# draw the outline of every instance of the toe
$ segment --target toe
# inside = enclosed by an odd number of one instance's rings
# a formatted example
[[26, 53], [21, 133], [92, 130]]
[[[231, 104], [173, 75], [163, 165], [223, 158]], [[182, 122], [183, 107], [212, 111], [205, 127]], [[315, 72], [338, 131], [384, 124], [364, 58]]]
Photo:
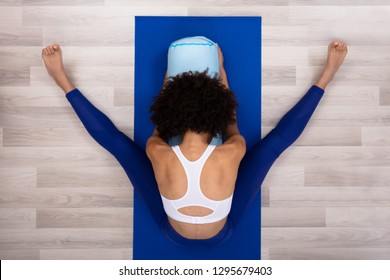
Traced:
[[328, 50], [329, 49], [335, 48], [336, 44], [336, 41], [332, 41], [328, 46]]
[[61, 48], [59, 44], [54, 44], [53, 47], [55, 51], [61, 51]]
[[52, 46], [49, 46], [49, 52], [50, 54], [54, 54], [54, 51]]

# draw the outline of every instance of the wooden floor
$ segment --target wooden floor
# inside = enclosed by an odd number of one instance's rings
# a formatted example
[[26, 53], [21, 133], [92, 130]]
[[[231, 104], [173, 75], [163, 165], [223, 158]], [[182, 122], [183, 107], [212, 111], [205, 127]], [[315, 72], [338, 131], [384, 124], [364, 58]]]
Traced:
[[117, 0], [1, 0], [0, 5], [0, 259], [128, 259], [132, 257], [132, 188], [121, 168], [113, 158], [88, 136], [61, 91], [47, 75], [40, 57], [42, 46], [59, 42], [63, 47], [65, 65], [78, 88], [100, 108], [129, 136], [133, 134], [134, 15], [258, 15], [263, 17], [263, 133], [269, 131], [283, 114], [302, 96], [318, 75], [325, 58], [327, 44], [333, 39], [344, 39], [350, 46], [348, 56], [336, 79], [327, 92], [308, 127], [297, 143], [282, 155], [270, 172], [262, 189], [262, 255], [264, 259], [390, 259], [390, 31], [390, 1], [382, 0], [311, 0], [189, 0], [185, 1]]

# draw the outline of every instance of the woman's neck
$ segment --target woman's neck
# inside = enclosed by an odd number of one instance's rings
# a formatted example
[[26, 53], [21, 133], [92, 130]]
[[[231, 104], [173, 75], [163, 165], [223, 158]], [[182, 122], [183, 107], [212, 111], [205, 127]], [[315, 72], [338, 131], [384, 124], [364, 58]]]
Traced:
[[212, 137], [211, 137], [210, 133], [200, 133], [188, 130], [184, 135], [183, 138], [182, 144], [186, 145], [190, 144], [197, 145], [200, 143], [204, 144], [209, 145], [210, 142]]

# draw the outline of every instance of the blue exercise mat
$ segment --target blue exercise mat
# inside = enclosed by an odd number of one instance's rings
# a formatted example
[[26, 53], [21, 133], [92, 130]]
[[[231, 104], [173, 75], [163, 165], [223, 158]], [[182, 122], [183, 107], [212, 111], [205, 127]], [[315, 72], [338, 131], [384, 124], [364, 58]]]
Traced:
[[[160, 17], [136, 16], [135, 21], [135, 96], [134, 141], [143, 148], [153, 131], [153, 126], [150, 121], [149, 107], [152, 103], [152, 99], [161, 89], [167, 67], [167, 54], [169, 45], [174, 41], [184, 37], [197, 36], [204, 36], [218, 43], [223, 52], [225, 60], [225, 66], [231, 90], [237, 95], [237, 99], [240, 106], [237, 111], [239, 128], [247, 143], [249, 150], [261, 137], [261, 17]], [[260, 259], [260, 195], [258, 194], [254, 202], [245, 214], [242, 220], [229, 240], [222, 244], [214, 247], [194, 246], [189, 247], [177, 245], [168, 240], [153, 220], [146, 205], [134, 194], [134, 227], [133, 258], [141, 260], [159, 260], [168, 259], [189, 260]]]

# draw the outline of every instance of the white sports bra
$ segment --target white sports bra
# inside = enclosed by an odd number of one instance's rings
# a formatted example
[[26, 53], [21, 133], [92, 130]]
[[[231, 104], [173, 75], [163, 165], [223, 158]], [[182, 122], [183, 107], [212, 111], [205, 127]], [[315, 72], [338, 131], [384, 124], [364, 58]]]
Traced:
[[[168, 199], [161, 195], [164, 208], [168, 216], [175, 220], [182, 222], [194, 224], [205, 224], [219, 221], [226, 217], [230, 211], [233, 195], [226, 199], [222, 200], [212, 200], [203, 195], [200, 186], [200, 179], [202, 170], [204, 165], [216, 146], [212, 145], [209, 145], [201, 157], [195, 161], [189, 161], [182, 153], [179, 146], [173, 146], [172, 148], [182, 164], [187, 176], [188, 188], [184, 196], [175, 200]], [[207, 208], [214, 211], [210, 214], [205, 216], [191, 216], [180, 213], [178, 209], [190, 206], [199, 206]]]

